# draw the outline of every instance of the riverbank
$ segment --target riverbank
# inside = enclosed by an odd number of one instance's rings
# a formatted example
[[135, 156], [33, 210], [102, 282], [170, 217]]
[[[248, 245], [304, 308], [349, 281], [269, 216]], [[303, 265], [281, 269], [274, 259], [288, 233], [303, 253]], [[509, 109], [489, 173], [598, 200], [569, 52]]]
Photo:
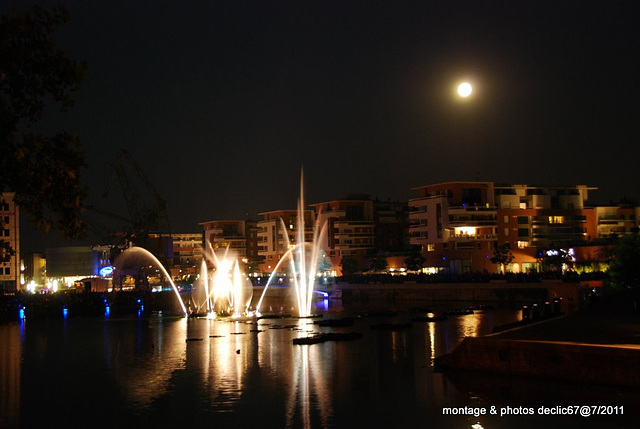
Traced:
[[640, 374], [637, 370], [640, 366], [640, 314], [634, 311], [629, 300], [619, 299], [595, 305], [565, 316], [528, 324], [481, 337], [467, 338], [449, 354], [436, 358], [435, 371], [468, 370], [495, 373], [541, 377], [552, 379], [636, 387], [640, 386]]

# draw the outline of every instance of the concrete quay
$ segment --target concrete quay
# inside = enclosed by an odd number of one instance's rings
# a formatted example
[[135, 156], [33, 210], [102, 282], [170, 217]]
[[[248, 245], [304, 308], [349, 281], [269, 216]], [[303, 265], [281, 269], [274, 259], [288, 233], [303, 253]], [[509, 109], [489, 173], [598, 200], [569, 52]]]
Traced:
[[551, 379], [634, 387], [640, 387], [640, 314], [632, 311], [629, 305], [618, 303], [601, 305], [561, 317], [545, 320], [481, 337], [465, 338], [461, 344], [450, 353], [435, 359], [435, 371], [466, 370], [494, 373], [540, 377]]

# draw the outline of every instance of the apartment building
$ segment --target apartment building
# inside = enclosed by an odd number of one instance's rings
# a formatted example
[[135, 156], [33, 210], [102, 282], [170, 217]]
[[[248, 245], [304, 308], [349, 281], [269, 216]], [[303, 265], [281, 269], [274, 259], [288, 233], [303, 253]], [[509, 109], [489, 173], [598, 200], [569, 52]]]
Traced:
[[343, 257], [347, 256], [355, 259], [360, 269], [367, 270], [367, 259], [375, 250], [376, 238], [374, 216], [374, 202], [366, 195], [347, 195], [342, 199], [312, 204], [314, 208], [316, 217], [321, 225], [327, 223], [324, 235], [320, 237], [322, 248], [326, 251], [334, 270], [340, 271], [341, 262]]
[[493, 268], [485, 255], [492, 253], [497, 237], [497, 210], [494, 199], [493, 182], [448, 182], [411, 188], [418, 192], [418, 196], [409, 200], [410, 244], [419, 246], [427, 260], [424, 264], [434, 270], [449, 269], [455, 272], [466, 272]]
[[202, 259], [202, 251], [203, 233], [172, 233], [171, 235], [173, 242], [173, 265], [177, 265], [181, 267], [197, 267], [200, 263]]
[[375, 236], [374, 241], [375, 249], [380, 252], [397, 253], [405, 253], [411, 249], [409, 235], [409, 207], [407, 202], [393, 201], [389, 199], [386, 201], [376, 200], [373, 201], [373, 219], [375, 228], [374, 232]]
[[595, 207], [595, 214], [597, 222], [596, 231], [597, 238], [602, 239], [611, 239], [620, 237], [631, 233], [637, 229], [640, 224], [640, 208], [625, 204], [618, 206], [599, 206]]
[[[0, 193], [0, 242], [3, 246], [0, 250], [0, 292], [6, 292], [10, 293], [19, 290], [21, 286], [20, 277], [20, 250], [19, 209], [17, 205], [14, 201], [15, 194], [11, 192]], [[10, 254], [5, 246], [13, 250], [13, 254]]]
[[246, 225], [252, 221], [238, 220], [215, 220], [199, 223], [203, 227], [204, 233], [204, 242], [205, 252], [212, 249], [217, 252], [222, 252], [227, 249], [235, 254], [236, 257], [243, 259], [249, 257], [253, 251], [248, 248], [248, 241], [247, 234], [250, 228]]
[[497, 266], [490, 261], [497, 246], [507, 244], [515, 258], [508, 268], [516, 273], [538, 268], [539, 253], [551, 249], [568, 248], [572, 246], [588, 244], [597, 234], [594, 208], [586, 206], [589, 191], [597, 189], [583, 185], [554, 187], [548, 186], [497, 184], [490, 182], [448, 182], [412, 188], [420, 194], [409, 201], [410, 213], [410, 239], [412, 244], [419, 245], [427, 260], [426, 265], [436, 270], [444, 268], [457, 273], [476, 271], [496, 272]]
[[[270, 273], [275, 270], [279, 262], [288, 250], [297, 244], [298, 210], [277, 210], [260, 213], [263, 218], [257, 222], [257, 254], [261, 259], [259, 266], [259, 270], [264, 273]], [[304, 210], [303, 214], [304, 218], [304, 234], [306, 243], [313, 241], [314, 221], [314, 215], [312, 210]], [[282, 267], [282, 269], [278, 268], [277, 272], [282, 272], [286, 271], [286, 267]]]

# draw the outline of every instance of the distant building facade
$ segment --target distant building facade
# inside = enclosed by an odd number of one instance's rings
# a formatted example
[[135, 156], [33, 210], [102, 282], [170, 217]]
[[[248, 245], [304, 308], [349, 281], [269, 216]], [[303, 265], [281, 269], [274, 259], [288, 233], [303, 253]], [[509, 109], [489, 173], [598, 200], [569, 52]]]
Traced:
[[425, 265], [435, 270], [444, 269], [454, 273], [463, 273], [477, 271], [497, 272], [498, 266], [490, 261], [497, 246], [507, 245], [514, 258], [508, 269], [514, 272], [524, 272], [539, 268], [539, 260], [545, 251], [589, 244], [598, 234], [596, 226], [596, 209], [586, 206], [589, 191], [596, 189], [585, 185], [567, 186], [544, 186], [495, 184], [491, 182], [448, 182], [412, 188], [420, 194], [409, 201], [411, 243], [420, 247], [427, 260]]
[[[282, 266], [276, 270], [277, 265], [288, 251], [297, 244], [298, 210], [278, 210], [260, 213], [262, 219], [257, 222], [257, 244], [258, 256], [262, 259], [258, 269], [263, 273], [270, 273], [275, 270], [278, 272], [285, 272], [289, 270], [286, 266]], [[313, 241], [314, 221], [314, 215], [312, 210], [304, 210], [304, 235], [306, 243]]]
[[15, 292], [21, 288], [20, 277], [20, 239], [19, 216], [19, 209], [14, 200], [15, 193], [10, 192], [0, 193], [0, 241], [4, 245], [12, 249], [13, 253], [11, 255], [4, 246], [0, 250], [1, 254], [0, 263], [0, 292]]
[[236, 257], [246, 264], [252, 264], [260, 260], [258, 248], [258, 222], [254, 220], [215, 220], [201, 223], [204, 231], [203, 250], [205, 254], [213, 249], [218, 255], [224, 252], [228, 249]]

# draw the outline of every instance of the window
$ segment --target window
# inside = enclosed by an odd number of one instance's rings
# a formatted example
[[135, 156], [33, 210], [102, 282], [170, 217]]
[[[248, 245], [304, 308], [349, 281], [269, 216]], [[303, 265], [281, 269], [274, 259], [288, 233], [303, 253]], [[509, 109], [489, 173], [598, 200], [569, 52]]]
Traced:
[[549, 216], [548, 218], [548, 222], [551, 224], [560, 224], [564, 223], [564, 216]]
[[505, 236], [509, 236], [509, 228], [505, 228], [504, 230], [504, 234]]
[[518, 237], [528, 237], [529, 235], [529, 229], [527, 228], [519, 228], [518, 231]]
[[509, 217], [510, 216], [506, 215], [504, 217], [504, 223], [507, 224], [509, 223]]
[[517, 223], [521, 225], [523, 224], [527, 224], [529, 223], [529, 219], [528, 216], [518, 216], [517, 221]]
[[435, 251], [435, 245], [433, 244], [427, 244], [426, 249], [429, 252], [431, 252]]

